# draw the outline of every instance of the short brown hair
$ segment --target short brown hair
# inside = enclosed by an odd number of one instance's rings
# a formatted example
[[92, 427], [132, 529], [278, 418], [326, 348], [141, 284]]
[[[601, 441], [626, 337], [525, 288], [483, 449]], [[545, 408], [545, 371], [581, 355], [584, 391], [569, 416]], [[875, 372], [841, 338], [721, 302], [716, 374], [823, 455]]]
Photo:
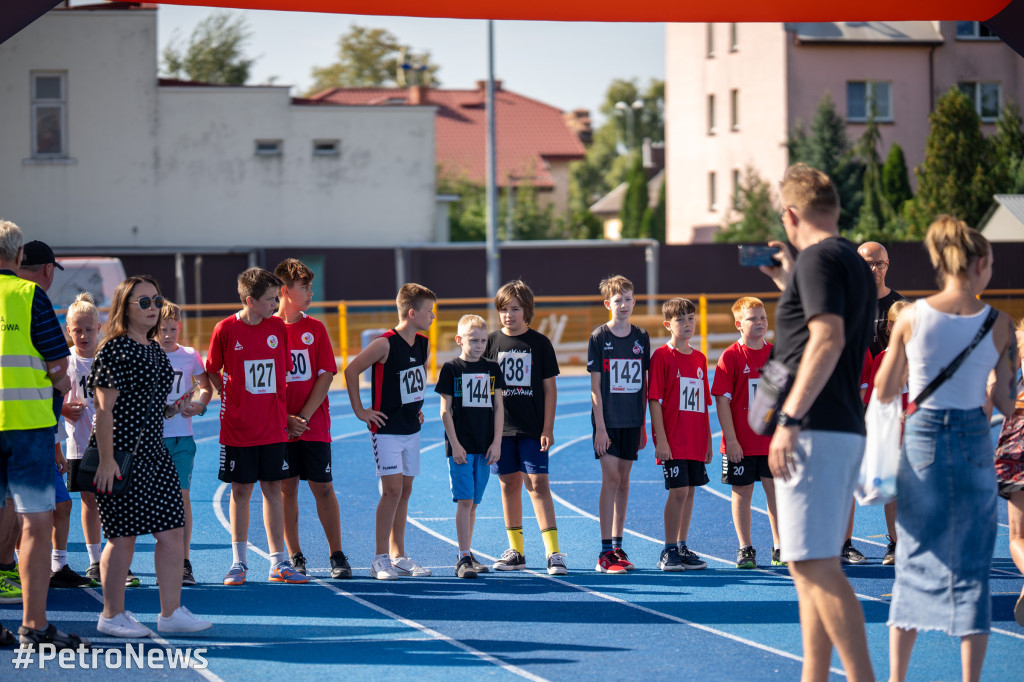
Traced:
[[308, 284], [312, 282], [315, 277], [315, 273], [307, 266], [297, 259], [289, 258], [281, 262], [274, 270], [274, 275], [280, 279], [285, 286], [291, 286], [297, 282], [304, 284]]
[[521, 280], [513, 280], [503, 285], [498, 291], [494, 300], [495, 309], [500, 312], [501, 309], [508, 306], [513, 299], [517, 300], [523, 308], [524, 316], [524, 320], [527, 325], [531, 322], [534, 315], [535, 306], [534, 301], [534, 294], [528, 285]]
[[238, 292], [241, 300], [244, 304], [249, 297], [259, 299], [271, 288], [279, 288], [282, 284], [280, 279], [266, 269], [258, 267], [249, 268], [238, 275]]
[[764, 303], [758, 298], [750, 296], [745, 296], [738, 299], [733, 305], [731, 310], [734, 315], [735, 319], [739, 320], [742, 313], [746, 310], [760, 307], [761, 309], [765, 308]]
[[160, 318], [161, 322], [165, 320], [173, 320], [180, 323], [183, 321], [181, 308], [177, 304], [165, 299], [160, 312]]
[[696, 313], [696, 307], [694, 303], [687, 299], [678, 297], [670, 299], [663, 304], [663, 315], [665, 321], [670, 321], [678, 317]]
[[415, 283], [407, 283], [400, 288], [396, 298], [396, 303], [400, 319], [404, 320], [407, 316], [410, 310], [414, 309], [418, 310], [424, 301], [436, 301], [437, 298], [433, 291], [426, 287]]
[[838, 219], [840, 208], [839, 196], [833, 182], [825, 173], [801, 163], [788, 167], [780, 186], [780, 194], [785, 208], [794, 207], [800, 215], [817, 215], [834, 220]]
[[621, 294], [626, 291], [635, 292], [634, 284], [626, 277], [620, 275], [616, 275], [602, 280], [599, 285], [599, 289], [604, 299], [609, 301], [615, 294]]

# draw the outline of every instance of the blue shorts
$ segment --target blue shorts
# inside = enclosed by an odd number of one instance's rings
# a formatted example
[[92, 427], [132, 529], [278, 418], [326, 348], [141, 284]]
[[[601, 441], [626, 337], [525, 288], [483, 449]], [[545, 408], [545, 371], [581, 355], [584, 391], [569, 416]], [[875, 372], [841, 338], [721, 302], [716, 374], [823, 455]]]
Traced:
[[491, 473], [501, 475], [519, 472], [530, 474], [548, 474], [549, 455], [547, 451], [540, 451], [540, 440], [523, 436], [503, 436], [501, 443], [501, 454], [497, 463], [491, 465]]
[[70, 495], [64, 480], [64, 477], [61, 473], [59, 467], [55, 467], [55, 477], [54, 481], [55, 497], [55, 503], [58, 504], [71, 501]]
[[0, 506], [4, 505], [8, 496], [13, 498], [16, 511], [23, 514], [51, 511], [55, 510], [54, 469], [54, 432], [52, 426], [39, 429], [0, 431]]
[[486, 463], [486, 455], [467, 454], [467, 460], [465, 464], [456, 464], [453, 457], [447, 457], [453, 501], [472, 499], [475, 505], [480, 503], [490, 475], [490, 468]]
[[196, 451], [196, 445], [193, 437], [188, 436], [164, 438], [164, 442], [178, 474], [181, 489], [189, 490]]

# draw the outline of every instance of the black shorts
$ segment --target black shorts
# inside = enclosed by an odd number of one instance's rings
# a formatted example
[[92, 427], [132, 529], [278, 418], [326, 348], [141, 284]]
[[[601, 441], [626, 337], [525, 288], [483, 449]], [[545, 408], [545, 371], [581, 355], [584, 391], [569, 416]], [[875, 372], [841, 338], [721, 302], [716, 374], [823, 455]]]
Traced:
[[298, 476], [303, 480], [329, 484], [333, 480], [331, 471], [332, 457], [331, 443], [299, 440], [287, 442], [287, 453], [291, 477]]
[[81, 459], [68, 459], [67, 462], [68, 466], [67, 473], [67, 489], [69, 493], [74, 492], [83, 492], [78, 482], [78, 474], [81, 462]]
[[[629, 427], [625, 428], [610, 428], [606, 429], [609, 437], [609, 445], [607, 454], [621, 459], [633, 461], [637, 460], [642, 427]], [[595, 458], [599, 458], [595, 451]]]
[[704, 462], [695, 460], [669, 460], [663, 462], [663, 469], [666, 490], [678, 488], [704, 486], [710, 482]]
[[291, 474], [285, 442], [255, 446], [237, 446], [221, 445], [218, 477], [221, 481], [231, 483], [251, 484], [260, 481], [276, 481], [291, 477]]
[[722, 483], [734, 486], [745, 486], [750, 485], [764, 478], [773, 478], [768, 463], [768, 455], [745, 457], [738, 463], [731, 463], [723, 452], [722, 456]]

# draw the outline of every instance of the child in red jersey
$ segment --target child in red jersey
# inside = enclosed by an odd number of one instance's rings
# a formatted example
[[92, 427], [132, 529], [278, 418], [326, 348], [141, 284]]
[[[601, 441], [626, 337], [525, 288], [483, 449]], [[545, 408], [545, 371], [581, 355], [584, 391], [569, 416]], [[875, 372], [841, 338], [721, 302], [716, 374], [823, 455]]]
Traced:
[[664, 571], [698, 570], [707, 567], [687, 546], [687, 535], [693, 507], [694, 488], [709, 483], [705, 465], [711, 461], [712, 451], [708, 407], [711, 403], [706, 358], [701, 352], [690, 347], [689, 340], [694, 335], [696, 306], [688, 299], [672, 298], [663, 305], [664, 326], [671, 332], [670, 342], [652, 353], [649, 377], [649, 405], [657, 460], [664, 466], [665, 488], [669, 491], [664, 513], [665, 545], [657, 566]]
[[[428, 339], [420, 332], [427, 331], [434, 319], [433, 307], [436, 297], [430, 289], [410, 282], [400, 289], [396, 301], [400, 321], [396, 326], [365, 347], [345, 370], [346, 384], [353, 413], [369, 426], [378, 476], [381, 480], [381, 495], [376, 514], [376, 553], [370, 568], [371, 577], [383, 580], [397, 579], [399, 575], [422, 577], [431, 576], [431, 572], [406, 555], [404, 543], [407, 512], [413, 481], [420, 468], [420, 426], [423, 421], [422, 407], [426, 385], [425, 365], [429, 350]], [[359, 392], [359, 374], [372, 366], [372, 408], [364, 409]]]
[[248, 535], [250, 500], [254, 483], [259, 480], [263, 498], [264, 520], [272, 566], [268, 580], [275, 582], [304, 583], [309, 579], [296, 571], [289, 561], [283, 538], [283, 510], [280, 481], [290, 476], [286, 447], [287, 433], [285, 386], [291, 360], [284, 321], [274, 317], [281, 281], [267, 270], [253, 267], [238, 275], [238, 291], [244, 306], [240, 312], [219, 322], [213, 330], [206, 365], [208, 376], [221, 395], [220, 466], [218, 479], [231, 484], [230, 511], [233, 563], [223, 582], [227, 585], [243, 585], [247, 577], [246, 550]]
[[298, 491], [300, 478], [307, 481], [314, 497], [319, 518], [327, 539], [332, 578], [350, 578], [352, 574], [347, 558], [342, 551], [339, 507], [333, 486], [329, 404], [327, 398], [337, 367], [333, 349], [324, 323], [306, 314], [312, 300], [313, 271], [296, 259], [286, 259], [275, 268], [275, 274], [282, 282], [277, 316], [285, 322], [291, 358], [291, 369], [287, 377], [286, 401], [289, 440], [287, 446], [291, 477], [282, 482], [285, 540], [292, 564], [299, 573], [306, 574], [306, 560], [301, 550], [298, 529]]
[[756, 569], [756, 552], [751, 543], [751, 501], [755, 482], [760, 481], [764, 490], [773, 538], [772, 565], [784, 565], [780, 557], [780, 545], [776, 515], [774, 480], [768, 466], [767, 455], [771, 437], [754, 434], [748, 423], [748, 410], [760, 378], [760, 369], [768, 362], [773, 345], [765, 341], [768, 326], [767, 315], [763, 302], [755, 297], [741, 297], [732, 307], [736, 327], [740, 333], [740, 339], [727, 348], [719, 359], [711, 392], [716, 399], [717, 412], [722, 429], [722, 482], [732, 486], [732, 516], [739, 544], [736, 566], [742, 569]]

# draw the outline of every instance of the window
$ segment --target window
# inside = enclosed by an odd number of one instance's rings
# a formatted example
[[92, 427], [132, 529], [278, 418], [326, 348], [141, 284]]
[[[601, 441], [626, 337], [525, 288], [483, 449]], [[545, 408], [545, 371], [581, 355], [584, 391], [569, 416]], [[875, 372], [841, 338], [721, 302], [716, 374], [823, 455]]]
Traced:
[[738, 89], [732, 89], [730, 92], [730, 127], [732, 131], [739, 131], [738, 93]]
[[255, 145], [255, 154], [258, 156], [279, 156], [283, 155], [283, 142], [280, 140], [256, 140]]
[[67, 157], [66, 122], [66, 73], [32, 73], [31, 105], [32, 139], [32, 156], [41, 158]]
[[741, 192], [740, 187], [740, 172], [737, 168], [732, 171], [732, 184], [733, 188], [732, 199], [732, 205], [733, 209], [739, 211], [740, 209], [740, 196]]
[[313, 156], [330, 156], [335, 157], [340, 156], [340, 140], [313, 140]]
[[714, 57], [714, 40], [713, 23], [707, 23], [707, 32], [706, 36], [707, 46], [707, 57]]
[[972, 102], [976, 111], [983, 122], [993, 122], [998, 118], [1001, 107], [1001, 84], [997, 82], [959, 82], [958, 86], [968, 97]]
[[715, 134], [715, 96], [712, 94], [708, 96], [707, 113], [708, 119], [708, 134], [711, 135]]
[[730, 50], [733, 52], [738, 51], [738, 24], [734, 22], [730, 24]]
[[875, 120], [889, 122], [893, 121], [892, 108], [892, 84], [887, 82], [861, 81], [847, 82], [847, 120], [851, 122], [863, 122], [867, 120], [869, 112], [873, 113]]
[[708, 211], [717, 211], [717, 209], [716, 173], [712, 171], [708, 173], [708, 198], [709, 202]]
[[990, 29], [980, 22], [974, 21], [957, 21], [956, 33], [957, 39], [981, 39], [998, 40], [998, 37]]

